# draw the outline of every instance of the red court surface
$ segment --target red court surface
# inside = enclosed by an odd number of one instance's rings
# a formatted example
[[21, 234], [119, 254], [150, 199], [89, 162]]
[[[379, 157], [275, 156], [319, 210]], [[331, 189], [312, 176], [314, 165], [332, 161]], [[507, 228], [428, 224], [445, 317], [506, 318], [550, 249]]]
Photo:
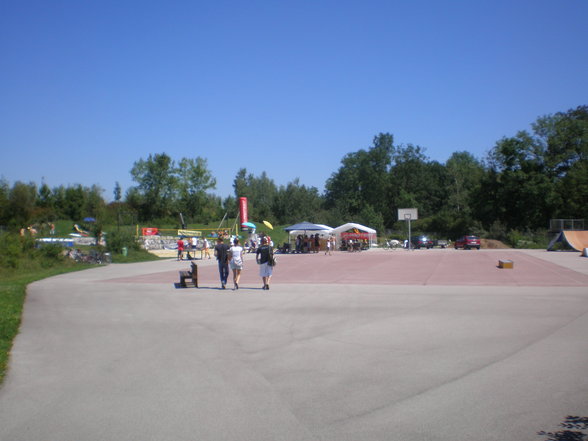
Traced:
[[[454, 285], [477, 286], [554, 286], [569, 287], [588, 286], [588, 275], [575, 271], [516, 250], [447, 250], [401, 250], [391, 251], [377, 250], [356, 253], [338, 252], [328, 257], [324, 253], [300, 255], [280, 255], [272, 279], [272, 285], [288, 284], [406, 285], [450, 286]], [[126, 283], [153, 283], [172, 284], [179, 281], [178, 271], [189, 267], [188, 262], [169, 261], [173, 269], [150, 274], [111, 279], [105, 282]], [[220, 285], [216, 261], [196, 261], [199, 266], [199, 287], [204, 288], [216, 288]], [[261, 283], [254, 255], [246, 255], [240, 288], [259, 288]], [[499, 260], [513, 260], [514, 269], [502, 269], [498, 267]], [[229, 276], [229, 288], [232, 288], [232, 276]]]

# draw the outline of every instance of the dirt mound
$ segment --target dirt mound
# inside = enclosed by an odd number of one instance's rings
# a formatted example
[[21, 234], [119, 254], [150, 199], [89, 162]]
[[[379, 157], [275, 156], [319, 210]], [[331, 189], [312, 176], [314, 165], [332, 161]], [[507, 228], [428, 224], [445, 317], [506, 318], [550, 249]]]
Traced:
[[492, 249], [504, 249], [511, 248], [502, 242], [497, 240], [489, 239], [480, 239], [481, 243], [481, 248]]

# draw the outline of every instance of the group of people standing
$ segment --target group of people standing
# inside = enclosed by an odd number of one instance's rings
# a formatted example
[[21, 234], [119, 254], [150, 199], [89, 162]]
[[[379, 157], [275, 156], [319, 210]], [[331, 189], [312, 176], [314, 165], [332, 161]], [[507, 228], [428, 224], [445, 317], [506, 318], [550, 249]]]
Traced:
[[[229, 266], [233, 273], [233, 278], [234, 290], [239, 290], [239, 283], [244, 264], [243, 260], [244, 254], [244, 250], [240, 243], [238, 238], [233, 239], [232, 247], [225, 243], [222, 237], [219, 237], [214, 248], [214, 254], [217, 260], [221, 284], [221, 288], [225, 289], [228, 282], [229, 272]], [[273, 250], [269, 242], [268, 237], [264, 236], [261, 240], [261, 245], [256, 250], [256, 261], [259, 266], [260, 273], [263, 283], [262, 289], [266, 290], [270, 290], [270, 282], [273, 271]]]
[[[210, 247], [209, 241], [205, 238], [199, 240], [195, 237], [192, 237], [189, 241], [185, 239], [180, 238], [177, 242], [177, 261], [183, 260], [184, 252], [188, 253], [187, 254], [187, 259], [190, 260], [196, 256], [196, 251], [200, 249], [201, 255], [201, 259], [207, 258], [211, 260]], [[190, 251], [193, 251], [194, 257], [190, 256]]]
[[[297, 235], [295, 242], [295, 249], [294, 253], [318, 253], [321, 249], [321, 241], [320, 236], [317, 232], [316, 234], [306, 235]], [[336, 248], [336, 241], [335, 236], [331, 235], [324, 241], [325, 245], [325, 254], [331, 254], [331, 251]]]

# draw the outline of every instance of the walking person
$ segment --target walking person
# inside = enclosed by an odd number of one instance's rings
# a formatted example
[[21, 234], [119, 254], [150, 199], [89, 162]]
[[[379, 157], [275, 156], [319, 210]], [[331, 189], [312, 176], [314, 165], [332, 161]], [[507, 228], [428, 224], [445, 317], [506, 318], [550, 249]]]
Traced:
[[273, 260], [273, 251], [266, 237], [263, 237], [262, 244], [258, 249], [256, 253], [256, 261], [260, 267], [260, 276], [262, 277], [263, 285], [262, 289], [266, 290], [270, 290], [270, 282], [273, 270], [273, 266], [271, 266], [269, 262]]
[[218, 264], [219, 273], [221, 284], [222, 289], [226, 289], [227, 282], [229, 273], [228, 256], [228, 252], [229, 248], [223, 241], [222, 237], [217, 238], [217, 244], [214, 249], [214, 254], [217, 260]]
[[239, 244], [239, 239], [235, 238], [233, 242], [233, 246], [229, 250], [229, 254], [230, 268], [232, 269], [233, 273], [234, 290], [239, 290], [239, 282], [241, 274], [243, 267], [243, 248]]

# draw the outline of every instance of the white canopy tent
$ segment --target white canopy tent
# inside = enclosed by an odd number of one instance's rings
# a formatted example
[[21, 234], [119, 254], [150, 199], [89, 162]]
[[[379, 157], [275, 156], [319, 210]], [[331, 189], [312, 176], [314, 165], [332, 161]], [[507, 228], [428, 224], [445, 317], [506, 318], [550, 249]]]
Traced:
[[332, 233], [333, 229], [333, 228], [326, 225], [320, 224], [314, 224], [318, 227], [322, 227], [321, 229], [309, 230], [290, 230], [288, 235], [296, 237], [298, 235], [303, 235], [311, 233], [314, 234], [318, 233], [321, 238], [323, 237], [327, 237]]
[[[290, 249], [294, 249], [292, 242], [296, 243], [296, 237], [299, 236], [318, 235], [320, 239], [324, 241], [330, 234], [332, 228], [326, 225], [320, 224], [316, 224], [309, 222], [301, 222], [284, 228], [289, 234], [289, 239], [288, 241]], [[300, 252], [300, 249], [297, 249], [297, 252]]]
[[341, 244], [342, 235], [347, 235], [351, 231], [355, 230], [359, 231], [358, 235], [367, 239], [370, 247], [375, 243], [377, 243], [377, 231], [373, 229], [360, 224], [354, 223], [347, 223], [333, 229], [330, 233], [335, 235], [338, 244]]

